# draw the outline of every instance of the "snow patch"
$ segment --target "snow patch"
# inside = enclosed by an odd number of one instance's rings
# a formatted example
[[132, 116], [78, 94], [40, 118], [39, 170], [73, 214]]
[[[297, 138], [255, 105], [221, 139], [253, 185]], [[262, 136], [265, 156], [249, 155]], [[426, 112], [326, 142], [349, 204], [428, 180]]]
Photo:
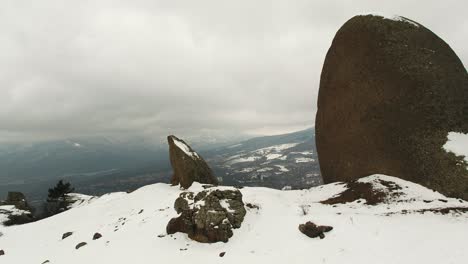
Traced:
[[270, 160], [279, 158], [283, 156], [282, 154], [272, 153], [271, 154], [267, 154], [266, 156], [267, 160]]
[[256, 152], [262, 154], [268, 153], [273, 151], [277, 152], [291, 148], [292, 148], [300, 144], [301, 143], [287, 143], [289, 144], [284, 144], [276, 145], [264, 148], [259, 149], [254, 152]]
[[269, 167], [265, 167], [267, 168], [258, 169], [257, 172], [265, 172], [273, 170], [273, 168]]
[[247, 162], [251, 162], [255, 161], [259, 159], [259, 157], [256, 157], [253, 156], [249, 157], [244, 157], [231, 160], [228, 162], [230, 165], [238, 163]]
[[313, 162], [316, 160], [312, 158], [308, 158], [302, 157], [300, 158], [296, 158], [295, 161], [296, 163], [300, 163]]
[[195, 152], [190, 150], [190, 149], [184, 142], [180, 141], [175, 138], [173, 138], [173, 141], [177, 147], [183, 151], [184, 153], [193, 158], [200, 158], [198, 154]]
[[468, 134], [453, 132], [449, 132], [447, 136], [447, 141], [445, 145], [443, 147], [447, 152], [451, 152], [457, 155], [458, 156], [464, 156], [464, 160], [468, 163]]
[[276, 165], [274, 166], [278, 167], [281, 172], [287, 172], [290, 170], [285, 167], [286, 166], [280, 165]]
[[372, 13], [368, 15], [371, 15], [394, 21], [404, 22], [412, 25], [416, 27], [420, 27], [421, 26], [417, 23], [411, 20], [401, 16], [396, 15], [392, 15], [388, 16], [389, 15], [384, 15], [376, 13]]

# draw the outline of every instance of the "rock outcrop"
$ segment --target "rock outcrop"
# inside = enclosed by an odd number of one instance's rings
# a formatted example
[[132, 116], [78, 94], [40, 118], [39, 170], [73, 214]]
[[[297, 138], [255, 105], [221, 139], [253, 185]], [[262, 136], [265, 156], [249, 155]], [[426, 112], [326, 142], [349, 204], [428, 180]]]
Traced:
[[468, 133], [468, 74], [462, 63], [450, 46], [428, 29], [413, 21], [400, 17], [390, 19], [378, 16], [369, 15], [354, 17], [343, 25], [336, 35], [325, 59], [321, 77], [316, 120], [316, 143], [322, 175], [325, 183], [340, 181], [348, 181], [376, 173], [391, 175], [418, 183], [450, 196], [468, 198], [468, 173], [467, 166], [462, 157], [445, 151], [442, 147], [446, 142], [448, 132]]
[[167, 226], [166, 230], [168, 234], [172, 234], [178, 232], [186, 233], [193, 240], [204, 243], [225, 242], [233, 235], [232, 228], [240, 228], [246, 213], [242, 199], [242, 193], [238, 190], [234, 189], [222, 190], [214, 188], [202, 191], [196, 194], [192, 192], [182, 192], [175, 202], [174, 208], [181, 216], [171, 219]]
[[18, 225], [32, 222], [36, 220], [32, 212], [32, 208], [27, 204], [26, 198], [24, 194], [20, 192], [8, 192], [6, 200], [0, 202], [0, 214], [7, 215], [7, 220], [3, 223], [5, 226]]
[[319, 226], [309, 221], [304, 224], [300, 224], [298, 228], [300, 232], [304, 234], [309, 237], [313, 238], [320, 237], [320, 239], [326, 238], [325, 237], [324, 233], [330, 231], [334, 228], [330, 226]]
[[31, 209], [28, 204], [26, 200], [26, 198], [24, 194], [20, 192], [8, 192], [7, 199], [1, 204], [6, 205], [14, 205], [17, 209], [31, 211]]
[[170, 157], [170, 161], [174, 172], [171, 181], [171, 183], [175, 185], [179, 184], [186, 189], [190, 187], [194, 181], [201, 183], [218, 185], [218, 182], [212, 171], [207, 164], [204, 159], [182, 140], [172, 135], [168, 136], [168, 140]]

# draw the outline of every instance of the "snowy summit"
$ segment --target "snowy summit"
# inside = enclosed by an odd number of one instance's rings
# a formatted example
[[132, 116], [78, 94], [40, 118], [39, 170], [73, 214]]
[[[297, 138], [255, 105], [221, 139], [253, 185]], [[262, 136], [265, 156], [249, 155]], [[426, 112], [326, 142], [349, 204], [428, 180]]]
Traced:
[[[468, 202], [447, 197], [414, 183], [383, 175], [373, 175], [348, 184], [335, 183], [304, 190], [283, 191], [256, 187], [240, 189], [247, 212], [241, 227], [233, 230], [233, 236], [228, 243], [199, 243], [190, 239], [184, 233], [166, 234], [166, 226], [170, 219], [178, 216], [174, 208], [174, 201], [182, 192], [179, 187], [166, 184], [156, 184], [143, 187], [131, 193], [113, 193], [92, 199], [86, 199], [68, 211], [35, 223], [1, 228], [0, 248], [5, 254], [0, 257], [1, 263], [15, 264], [34, 263], [65, 263], [69, 264], [98, 263], [126, 264], [131, 263], [190, 263], [195, 260], [206, 263], [377, 263], [414, 263], [464, 263], [468, 257], [466, 246], [468, 242]], [[334, 230], [327, 232], [324, 239], [307, 237], [298, 230], [298, 226], [309, 221], [321, 225], [331, 226]], [[187, 190], [196, 193], [205, 190], [200, 183], [195, 183]], [[222, 190], [226, 187], [211, 187]]]

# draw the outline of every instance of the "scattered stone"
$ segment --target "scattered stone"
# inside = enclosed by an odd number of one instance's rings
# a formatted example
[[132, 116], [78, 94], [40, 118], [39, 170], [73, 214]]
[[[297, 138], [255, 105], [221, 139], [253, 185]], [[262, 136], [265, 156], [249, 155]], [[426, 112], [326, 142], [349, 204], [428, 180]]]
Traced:
[[174, 173], [171, 179], [171, 183], [174, 185], [180, 184], [180, 186], [186, 189], [190, 187], [194, 181], [202, 183], [217, 185], [218, 183], [217, 179], [203, 158], [182, 140], [172, 135], [167, 137], [169, 145], [170, 160]]
[[450, 46], [428, 29], [421, 25], [405, 18], [393, 20], [371, 15], [354, 17], [344, 24], [337, 33], [327, 54], [321, 76], [316, 123], [316, 142], [322, 177], [325, 183], [341, 181], [346, 182], [373, 174], [386, 174], [421, 184], [449, 196], [468, 199], [468, 165], [461, 157], [445, 151], [443, 147], [447, 140], [448, 132], [468, 133], [468, 74], [463, 64]]
[[42, 264], [51, 263], [49, 262], [51, 261], [47, 260], [43, 262], [42, 263]]
[[67, 232], [62, 235], [62, 240], [72, 235], [74, 233], [72, 232]]
[[219, 255], [219, 257], [224, 257], [226, 253], [227, 252], [221, 252]]
[[102, 235], [101, 234], [96, 232], [93, 236], [93, 240], [96, 240], [102, 237]]
[[80, 242], [80, 243], [76, 245], [75, 249], [78, 249], [88, 244], [85, 242]]
[[255, 204], [249, 203], [247, 203], [246, 206], [247, 208], [252, 209], [257, 209], [258, 211], [259, 207], [259, 206]]
[[141, 209], [138, 214], [139, 214], [143, 213], [144, 209]]
[[4, 250], [0, 250], [0, 256], [5, 255], [5, 251]]
[[242, 193], [238, 190], [230, 190], [208, 189], [195, 194], [191, 192], [183, 192], [176, 200], [174, 205], [175, 211], [181, 215], [170, 220], [166, 228], [167, 234], [173, 234], [177, 232], [182, 232], [187, 234], [193, 240], [204, 243], [210, 243], [222, 241], [227, 242], [229, 238], [233, 236], [232, 228], [240, 228], [246, 213], [242, 199]]
[[304, 234], [311, 238], [320, 237], [320, 239], [323, 239], [325, 237], [324, 233], [330, 231], [334, 228], [330, 226], [318, 226], [313, 223], [309, 221], [304, 224], [300, 224], [299, 226], [299, 230]]
[[423, 214], [427, 212], [431, 212], [431, 213], [444, 215], [451, 214], [455, 216], [460, 216], [467, 215], [468, 213], [468, 207], [446, 207], [444, 208], [431, 208], [427, 209], [411, 210], [407, 210], [405, 209], [398, 212], [394, 212], [386, 213], [385, 215], [387, 216], [397, 214], [401, 214], [418, 213]]
[[161, 234], [156, 237], [161, 238], [162, 238], [166, 236], [167, 235]]

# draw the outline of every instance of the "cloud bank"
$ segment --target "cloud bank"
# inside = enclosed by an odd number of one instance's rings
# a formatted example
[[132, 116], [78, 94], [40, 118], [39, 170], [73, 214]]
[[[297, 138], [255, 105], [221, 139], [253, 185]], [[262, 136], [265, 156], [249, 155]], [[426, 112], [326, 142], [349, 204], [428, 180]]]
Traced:
[[221, 1], [217, 0], [205, 1], [25, 1], [18, 0], [3, 2], [0, 11], [0, 141], [55, 139], [80, 136], [123, 134], [135, 134], [151, 136], [173, 133], [186, 135], [217, 134], [269, 134], [313, 126], [316, 108], [316, 100], [322, 63], [335, 33], [342, 24], [354, 15], [372, 12], [403, 15], [423, 24], [447, 41], [465, 63], [468, 59], [467, 39], [468, 33], [467, 3], [463, 1], [409, 1], [405, 0], [383, 1]]

